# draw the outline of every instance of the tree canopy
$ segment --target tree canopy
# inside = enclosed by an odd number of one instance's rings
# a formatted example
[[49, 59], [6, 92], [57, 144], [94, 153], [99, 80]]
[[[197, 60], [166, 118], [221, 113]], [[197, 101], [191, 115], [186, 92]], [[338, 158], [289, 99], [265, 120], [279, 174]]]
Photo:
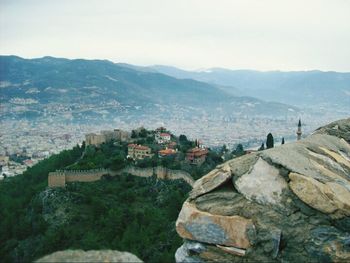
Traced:
[[270, 132], [267, 136], [266, 145], [267, 149], [275, 147], [274, 146], [274, 139], [272, 134]]

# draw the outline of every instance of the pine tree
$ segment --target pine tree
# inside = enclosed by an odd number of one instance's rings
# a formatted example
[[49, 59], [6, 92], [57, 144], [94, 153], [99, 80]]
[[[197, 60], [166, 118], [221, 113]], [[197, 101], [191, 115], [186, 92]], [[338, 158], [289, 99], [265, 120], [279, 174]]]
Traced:
[[131, 138], [137, 138], [137, 134], [135, 130], [132, 130]]
[[282, 145], [285, 144], [285, 140], [283, 136], [282, 139], [281, 145], [282, 143]]
[[262, 143], [262, 144], [258, 150], [259, 151], [261, 151], [265, 149], [264, 143]]
[[267, 136], [267, 138], [266, 145], [267, 149], [275, 147], [274, 146], [274, 139], [271, 133], [270, 132]]

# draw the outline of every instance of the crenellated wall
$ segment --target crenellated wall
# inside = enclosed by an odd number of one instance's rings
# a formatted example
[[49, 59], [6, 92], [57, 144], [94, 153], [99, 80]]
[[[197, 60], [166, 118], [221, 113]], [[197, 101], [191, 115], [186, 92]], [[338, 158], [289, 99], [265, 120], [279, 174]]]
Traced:
[[191, 186], [194, 184], [194, 180], [189, 173], [179, 170], [172, 170], [161, 166], [155, 167], [146, 168], [142, 168], [131, 166], [125, 168], [118, 171], [113, 171], [105, 169], [81, 170], [59, 170], [54, 172], [50, 172], [48, 178], [48, 187], [63, 187], [69, 182], [90, 182], [100, 180], [103, 175], [109, 175], [113, 176], [120, 175], [125, 173], [140, 177], [148, 177], [155, 176], [159, 179], [170, 180], [176, 180], [178, 179], [183, 180]]
[[100, 180], [103, 175], [106, 175], [110, 173], [109, 170], [103, 169], [94, 169], [90, 170], [59, 170], [54, 172], [50, 172], [48, 176], [48, 186], [51, 187], [64, 187], [67, 182], [90, 182]]

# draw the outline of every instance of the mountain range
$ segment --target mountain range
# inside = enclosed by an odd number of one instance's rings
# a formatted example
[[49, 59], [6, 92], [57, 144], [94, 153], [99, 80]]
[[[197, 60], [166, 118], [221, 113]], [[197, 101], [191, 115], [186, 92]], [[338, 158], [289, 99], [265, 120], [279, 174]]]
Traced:
[[335, 107], [348, 107], [350, 104], [350, 73], [343, 73], [330, 71], [326, 72], [317, 70], [309, 71], [294, 71], [290, 72], [274, 71], [234, 70], [215, 68], [198, 71], [186, 71], [174, 67], [158, 65], [149, 67], [149, 69], [158, 72], [181, 79], [192, 79], [218, 85], [225, 91], [235, 95], [253, 96], [265, 100], [291, 104], [303, 107], [317, 104], [317, 106], [326, 105], [331, 105]]
[[285, 116], [297, 113], [299, 109], [293, 106], [275, 102], [268, 102], [248, 96], [239, 96], [231, 94], [217, 85], [191, 79], [180, 79], [158, 72], [153, 69], [142, 68], [125, 64], [118, 64], [105, 60], [92, 60], [46, 57], [35, 59], [25, 59], [15, 56], [0, 56], [0, 101], [4, 106], [0, 117], [5, 118], [9, 116], [13, 118], [28, 116], [35, 117], [52, 114], [59, 115], [68, 115], [74, 119], [81, 119], [90, 116], [98, 120], [99, 116], [131, 115], [140, 116], [144, 114], [178, 114], [186, 117], [195, 114], [201, 114], [221, 116]]

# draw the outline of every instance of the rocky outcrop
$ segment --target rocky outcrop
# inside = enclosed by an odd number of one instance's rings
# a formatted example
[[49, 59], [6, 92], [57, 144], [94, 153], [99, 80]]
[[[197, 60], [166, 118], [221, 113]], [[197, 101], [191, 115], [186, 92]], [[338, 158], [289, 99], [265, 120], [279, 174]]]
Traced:
[[61, 251], [53, 253], [37, 260], [36, 262], [136, 262], [143, 262], [139, 258], [132, 254], [128, 252], [121, 252], [114, 250], [93, 250], [89, 251], [77, 250], [64, 250], [66, 251]]
[[195, 182], [193, 189], [183, 206], [176, 223], [176, 229], [179, 235], [184, 238], [184, 243], [177, 251], [175, 257], [177, 262], [204, 262], [208, 261], [221, 262], [230, 261], [234, 262], [253, 261], [314, 261], [350, 261], [350, 119], [345, 119], [320, 128], [306, 139], [231, 160], [219, 166], [208, 174]]
[[248, 231], [254, 231], [254, 225], [252, 224], [252, 220], [247, 219], [240, 216], [228, 216], [214, 215], [197, 209], [194, 204], [185, 202], [176, 223], [176, 230], [181, 236], [185, 238], [202, 242], [228, 246], [233, 246], [239, 248], [248, 248], [250, 244], [247, 234]]

